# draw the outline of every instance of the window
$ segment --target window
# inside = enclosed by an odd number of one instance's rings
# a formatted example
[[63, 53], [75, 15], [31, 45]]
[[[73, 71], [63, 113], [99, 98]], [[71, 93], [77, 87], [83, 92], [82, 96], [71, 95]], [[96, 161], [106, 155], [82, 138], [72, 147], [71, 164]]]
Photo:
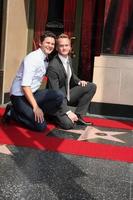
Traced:
[[129, 0], [126, 1], [122, 0], [113, 0], [109, 1], [107, 0], [106, 2], [105, 13], [104, 28], [103, 43], [102, 52], [106, 54], [116, 54], [129, 55], [133, 55], [133, 1]]

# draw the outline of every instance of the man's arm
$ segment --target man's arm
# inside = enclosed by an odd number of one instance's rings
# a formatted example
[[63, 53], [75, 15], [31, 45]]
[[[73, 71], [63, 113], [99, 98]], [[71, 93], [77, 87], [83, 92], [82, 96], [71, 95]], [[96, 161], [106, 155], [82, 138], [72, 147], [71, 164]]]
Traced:
[[[59, 78], [59, 71], [56, 70], [55, 67], [54, 67], [50, 65], [47, 70], [47, 74], [46, 74], [48, 78], [47, 87], [47, 88], [57, 90], [61, 90], [59, 84], [60, 86], [59, 81], [60, 81]], [[70, 110], [68, 106], [67, 105], [67, 99], [64, 93], [64, 98], [63, 102], [61, 106], [61, 109], [63, 113], [61, 114], [65, 114]]]
[[47, 87], [50, 89], [59, 90], [60, 89], [59, 86], [59, 80], [57, 72], [56, 72], [52, 66], [49, 66], [47, 70], [46, 76], [48, 77]]

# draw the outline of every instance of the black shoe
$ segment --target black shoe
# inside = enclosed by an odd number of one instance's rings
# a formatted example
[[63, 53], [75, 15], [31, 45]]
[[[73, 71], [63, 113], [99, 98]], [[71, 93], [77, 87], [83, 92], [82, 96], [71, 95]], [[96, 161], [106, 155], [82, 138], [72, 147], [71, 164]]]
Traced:
[[91, 122], [85, 122], [83, 118], [84, 117], [78, 116], [78, 121], [75, 123], [78, 125], [82, 125], [89, 126], [94, 124]]
[[12, 105], [11, 104], [7, 104], [4, 114], [2, 117], [2, 120], [1, 118], [2, 123], [6, 124], [10, 123], [11, 118], [11, 114], [8, 112], [11, 111], [11, 107]]

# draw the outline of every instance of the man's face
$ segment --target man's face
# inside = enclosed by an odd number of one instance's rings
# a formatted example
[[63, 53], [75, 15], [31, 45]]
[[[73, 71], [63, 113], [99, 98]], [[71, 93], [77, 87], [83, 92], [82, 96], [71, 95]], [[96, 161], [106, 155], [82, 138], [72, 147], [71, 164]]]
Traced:
[[57, 48], [56, 48], [59, 54], [60, 54], [65, 57], [67, 57], [70, 52], [71, 48], [70, 40], [67, 38], [59, 38], [57, 42], [59, 42], [57, 44]]
[[55, 39], [51, 37], [46, 37], [42, 43], [40, 43], [40, 47], [45, 54], [47, 55], [51, 53], [54, 49], [55, 45]]

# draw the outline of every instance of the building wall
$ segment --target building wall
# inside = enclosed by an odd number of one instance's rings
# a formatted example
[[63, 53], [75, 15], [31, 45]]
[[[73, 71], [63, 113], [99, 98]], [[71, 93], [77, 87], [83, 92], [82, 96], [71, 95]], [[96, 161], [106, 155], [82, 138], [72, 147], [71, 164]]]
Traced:
[[[133, 83], [133, 56], [107, 56], [103, 55], [95, 58], [94, 69], [93, 82], [97, 83], [97, 91], [93, 99], [93, 102], [107, 103], [127, 105], [133, 105], [133, 91], [132, 87]], [[23, 0], [7, 0], [6, 24], [5, 22], [6, 27], [4, 55], [3, 69], [4, 73], [3, 82], [3, 104], [6, 93], [9, 96], [10, 87], [19, 65], [22, 59], [27, 53], [27, 45], [29, 42], [28, 35], [28, 31], [32, 29], [28, 27], [27, 17], [28, 13], [29, 1]]]
[[10, 87], [13, 79], [17, 70], [18, 66], [23, 58], [27, 51], [27, 38], [28, 34], [27, 17], [27, 13], [26, 13], [28, 5], [28, 1], [22, 0], [9, 0], [7, 1], [6, 26], [5, 44], [4, 61], [3, 65], [4, 75], [3, 94], [3, 101], [4, 99], [4, 93], [9, 93]]
[[94, 81], [97, 85], [97, 91], [93, 99], [94, 102], [110, 103], [117, 104], [129, 105], [133, 105], [133, 56], [107, 56], [103, 55], [99, 57], [95, 57], [93, 83]]

